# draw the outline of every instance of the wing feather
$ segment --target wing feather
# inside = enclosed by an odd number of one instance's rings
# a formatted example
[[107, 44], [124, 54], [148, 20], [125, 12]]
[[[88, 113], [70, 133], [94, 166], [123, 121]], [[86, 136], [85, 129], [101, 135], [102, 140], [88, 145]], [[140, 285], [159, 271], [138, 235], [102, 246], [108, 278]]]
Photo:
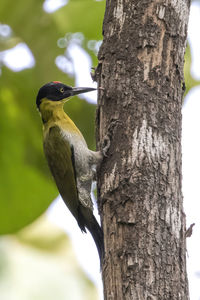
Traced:
[[92, 212], [91, 208], [85, 206], [79, 201], [76, 180], [76, 172], [75, 165], [74, 148], [63, 136], [61, 129], [55, 125], [50, 128], [48, 133], [45, 137], [44, 142], [44, 149], [45, 155], [47, 159], [49, 167], [51, 171], [55, 181], [58, 189], [65, 203], [77, 221], [79, 226], [82, 231], [86, 232], [86, 228], [90, 231], [96, 244], [98, 250], [101, 263], [104, 256], [104, 250], [103, 233], [101, 228], [95, 218]]
[[49, 133], [46, 136], [44, 143], [44, 149], [45, 155], [47, 159], [49, 167], [56, 183], [58, 189], [65, 203], [73, 215], [78, 221], [78, 210], [79, 204], [77, 188], [76, 189], [75, 165], [73, 164], [74, 160], [74, 153], [73, 148], [68, 141], [64, 138], [60, 129], [58, 126], [54, 126], [49, 129]]

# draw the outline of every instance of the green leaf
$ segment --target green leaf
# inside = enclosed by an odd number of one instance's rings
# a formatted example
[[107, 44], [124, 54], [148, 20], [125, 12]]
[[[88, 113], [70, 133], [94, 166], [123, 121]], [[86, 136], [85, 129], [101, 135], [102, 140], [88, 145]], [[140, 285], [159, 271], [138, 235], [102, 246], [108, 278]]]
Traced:
[[[1, 142], [0, 149], [1, 147], [0, 164], [1, 165], [0, 178], [1, 185], [0, 186], [0, 234], [12, 232], [24, 226], [32, 221], [44, 211], [57, 194], [56, 190], [50, 179], [43, 175], [32, 162], [33, 157], [35, 156], [34, 151], [35, 149], [30, 146], [29, 141], [24, 133], [24, 119], [22, 123], [22, 117], [20, 108], [16, 103], [12, 93], [9, 89], [3, 88], [2, 87], [0, 95], [1, 104], [0, 117], [1, 131], [0, 136]], [[32, 138], [36, 135], [30, 128], [29, 134]]]
[[[12, 37], [1, 41], [0, 50], [9, 49], [19, 41], [26, 43], [32, 52], [35, 59], [35, 67], [18, 72], [14, 72], [3, 66], [1, 70], [0, 85], [0, 166], [0, 235], [16, 231], [30, 223], [45, 211], [58, 194], [57, 190], [49, 171], [44, 156], [42, 146], [42, 123], [36, 108], [35, 101], [38, 90], [44, 83], [54, 80], [62, 81], [70, 85], [74, 85], [73, 80], [55, 66], [55, 60], [58, 55], [64, 55], [65, 49], [57, 47], [57, 41], [68, 33], [82, 32], [84, 36], [83, 47], [87, 50], [87, 43], [90, 39], [98, 40], [102, 38], [101, 33], [102, 23], [105, 5], [105, 1], [81, 0], [70, 0], [66, 6], [51, 14], [46, 13], [43, 9], [43, 1], [27, 0], [14, 1], [10, 0], [1, 0], [0, 18], [2, 23], [8, 24], [12, 30]], [[95, 106], [77, 98], [66, 105], [66, 110], [83, 133], [90, 147], [95, 148], [94, 132]], [[93, 53], [93, 59], [97, 65], [97, 59]]]

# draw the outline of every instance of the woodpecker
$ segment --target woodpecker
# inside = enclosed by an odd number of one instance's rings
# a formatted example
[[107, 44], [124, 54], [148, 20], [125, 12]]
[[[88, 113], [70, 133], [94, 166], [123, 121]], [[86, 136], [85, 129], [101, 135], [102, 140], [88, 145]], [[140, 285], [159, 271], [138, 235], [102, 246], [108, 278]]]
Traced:
[[97, 248], [101, 263], [104, 255], [103, 232], [93, 214], [93, 205], [90, 194], [91, 192], [91, 184], [95, 174], [94, 166], [101, 162], [103, 155], [101, 151], [96, 152], [89, 149], [83, 136], [74, 123], [64, 111], [63, 108], [64, 103], [72, 96], [83, 93], [89, 92], [95, 90], [94, 88], [80, 87], [74, 87], [68, 86], [58, 81], [54, 81], [46, 84], [40, 88], [36, 100], [36, 104], [41, 116], [43, 124], [43, 146], [48, 165], [56, 184], [60, 194], [66, 205], [76, 220], [82, 232], [86, 232], [87, 227], [93, 238]]

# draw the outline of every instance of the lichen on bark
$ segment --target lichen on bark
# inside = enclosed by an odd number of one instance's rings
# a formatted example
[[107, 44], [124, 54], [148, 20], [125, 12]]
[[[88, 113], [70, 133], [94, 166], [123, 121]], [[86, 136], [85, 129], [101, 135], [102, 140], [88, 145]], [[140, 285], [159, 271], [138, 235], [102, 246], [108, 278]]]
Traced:
[[97, 117], [98, 139], [101, 143], [105, 135], [109, 134], [111, 141], [110, 149], [98, 172], [98, 186], [99, 204], [104, 231], [106, 256], [103, 269], [104, 291], [105, 299], [113, 300], [124, 299], [189, 299], [186, 270], [185, 219], [181, 187], [182, 176], [181, 169], [181, 110], [183, 93], [182, 84], [184, 80], [183, 75], [184, 54], [186, 43], [189, 8], [189, 1], [178, 0], [160, 1], [107, 0], [103, 29], [104, 40], [99, 53], [99, 64], [96, 72], [99, 86], [102, 87], [99, 91]]

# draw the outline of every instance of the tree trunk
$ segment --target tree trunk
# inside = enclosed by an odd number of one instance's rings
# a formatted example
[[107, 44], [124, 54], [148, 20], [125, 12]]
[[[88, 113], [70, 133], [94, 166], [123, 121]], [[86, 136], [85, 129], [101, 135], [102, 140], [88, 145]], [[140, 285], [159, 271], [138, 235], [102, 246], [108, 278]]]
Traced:
[[111, 144], [107, 156], [104, 160], [98, 172], [98, 193], [100, 212], [104, 231], [105, 247], [105, 259], [103, 269], [104, 294], [105, 300], [144, 299], [152, 300], [175, 299], [189, 299], [186, 266], [185, 219], [181, 186], [182, 181], [181, 158], [181, 111], [184, 86], [183, 71], [184, 55], [186, 44], [187, 30], [190, 0], [149, 1], [141, 0], [107, 0], [103, 29], [104, 40], [99, 53], [99, 63], [96, 73], [98, 83], [101, 88], [99, 94], [97, 115], [98, 139], [102, 145], [105, 135], [110, 136]]

